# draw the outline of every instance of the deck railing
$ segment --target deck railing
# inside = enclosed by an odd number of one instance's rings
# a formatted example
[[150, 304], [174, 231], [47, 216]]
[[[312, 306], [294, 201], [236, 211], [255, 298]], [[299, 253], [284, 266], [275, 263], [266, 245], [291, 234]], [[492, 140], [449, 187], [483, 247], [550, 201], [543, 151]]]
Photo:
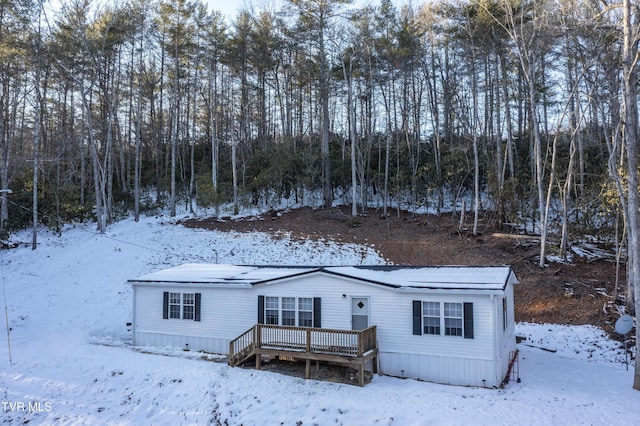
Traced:
[[376, 325], [363, 330], [346, 330], [302, 327], [256, 324], [255, 329], [255, 349], [269, 349], [286, 350], [298, 352], [309, 352], [357, 357], [361, 357], [368, 351], [376, 348]]
[[241, 362], [254, 350], [264, 349], [295, 352], [302, 352], [335, 355], [353, 357], [363, 357], [367, 352], [375, 349], [377, 343], [376, 326], [372, 326], [362, 330], [347, 330], [301, 327], [257, 324], [230, 342], [229, 363], [235, 365]]
[[256, 355], [256, 369], [260, 369], [262, 355], [281, 356], [306, 360], [305, 378], [310, 378], [310, 364], [311, 360], [355, 364], [358, 369], [358, 384], [364, 387], [364, 364], [373, 360], [373, 373], [377, 371], [376, 361], [378, 352], [377, 345], [376, 326], [372, 326], [363, 330], [345, 330], [257, 324], [230, 342], [229, 364], [233, 366], [239, 365], [251, 356]]
[[255, 326], [254, 326], [230, 342], [229, 357], [228, 363], [232, 365], [237, 365], [246, 359], [246, 357], [251, 355], [255, 346]]

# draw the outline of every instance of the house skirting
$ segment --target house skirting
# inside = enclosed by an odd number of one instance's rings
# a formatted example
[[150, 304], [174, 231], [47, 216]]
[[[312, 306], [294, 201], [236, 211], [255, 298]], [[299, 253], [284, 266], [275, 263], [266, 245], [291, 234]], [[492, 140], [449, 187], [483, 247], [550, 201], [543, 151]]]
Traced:
[[496, 369], [493, 361], [487, 360], [438, 356], [431, 355], [388, 352], [381, 350], [379, 354], [379, 373], [386, 375], [452, 385], [487, 387], [498, 387], [501, 382], [495, 376]]
[[[499, 376], [507, 367], [497, 366], [492, 360], [487, 360], [438, 356], [431, 355], [390, 352], [380, 350], [378, 354], [378, 373], [394, 377], [407, 378], [438, 383], [454, 385], [485, 387], [499, 387], [503, 378], [495, 378], [496, 370]], [[230, 339], [181, 335], [143, 331], [135, 331], [133, 343], [136, 346], [147, 346], [180, 348], [184, 349], [188, 346], [189, 350], [220, 354], [228, 354]], [[369, 361], [365, 365], [365, 370], [375, 370]]]
[[187, 336], [183, 335], [142, 331], [135, 331], [133, 338], [133, 345], [143, 347], [147, 346], [160, 347], [166, 347], [188, 349], [194, 351], [200, 351], [217, 354], [226, 354], [228, 351], [230, 339], [194, 336]]

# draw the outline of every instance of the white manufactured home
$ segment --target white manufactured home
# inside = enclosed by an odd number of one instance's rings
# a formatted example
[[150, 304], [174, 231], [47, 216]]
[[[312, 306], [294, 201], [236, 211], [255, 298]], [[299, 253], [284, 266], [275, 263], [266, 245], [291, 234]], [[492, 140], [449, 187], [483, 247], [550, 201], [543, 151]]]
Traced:
[[388, 375], [455, 385], [498, 387], [508, 377], [511, 366], [517, 356], [514, 323], [514, 285], [517, 279], [509, 266], [487, 267], [449, 266], [443, 267], [373, 266], [306, 267], [248, 266], [205, 264], [186, 264], [128, 280], [133, 289], [133, 344], [139, 346], [176, 347], [229, 355], [230, 361], [241, 359], [239, 354], [256, 356], [258, 369], [261, 354], [274, 354], [275, 349], [292, 350], [302, 359], [313, 360], [345, 361], [358, 356], [365, 368]]

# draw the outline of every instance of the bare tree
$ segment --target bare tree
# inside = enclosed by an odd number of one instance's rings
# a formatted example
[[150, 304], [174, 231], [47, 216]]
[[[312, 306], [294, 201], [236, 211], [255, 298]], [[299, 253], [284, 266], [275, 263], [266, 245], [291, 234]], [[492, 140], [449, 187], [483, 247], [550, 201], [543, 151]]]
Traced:
[[547, 230], [544, 225], [544, 217], [546, 209], [544, 185], [546, 149], [543, 149], [538, 114], [539, 99], [537, 86], [543, 52], [549, 47], [545, 42], [548, 14], [546, 1], [534, 3], [522, 2], [516, 4], [507, 0], [497, 0], [503, 12], [499, 17], [486, 5], [480, 4], [496, 21], [504, 30], [515, 46], [515, 52], [518, 58], [527, 87], [527, 102], [531, 136], [533, 140], [533, 164], [535, 176], [535, 184], [537, 197], [541, 239], [539, 268], [544, 268], [546, 261]]
[[[628, 180], [627, 199], [628, 245], [628, 281], [632, 284], [633, 294], [630, 302], [636, 313], [640, 312], [640, 297], [637, 297], [640, 291], [640, 219], [638, 209], [640, 205], [638, 197], [639, 184], [638, 179], [638, 136], [637, 75], [637, 65], [639, 57], [638, 45], [640, 38], [640, 29], [638, 25], [640, 16], [639, 6], [630, 0], [623, 0], [623, 36], [622, 65], [624, 89], [624, 138], [627, 155], [627, 166]], [[636, 361], [633, 388], [640, 391], [640, 363]], [[640, 327], [636, 327], [636, 348], [640, 351]]]
[[287, 0], [298, 12], [299, 21], [303, 29], [311, 34], [315, 50], [314, 59], [318, 62], [319, 72], [318, 78], [321, 110], [321, 149], [323, 180], [323, 199], [325, 208], [331, 208], [333, 201], [333, 196], [331, 180], [330, 145], [330, 116], [329, 112], [330, 84], [331, 77], [327, 55], [328, 51], [327, 40], [329, 36], [330, 22], [340, 11], [340, 5], [349, 4], [354, 0]]

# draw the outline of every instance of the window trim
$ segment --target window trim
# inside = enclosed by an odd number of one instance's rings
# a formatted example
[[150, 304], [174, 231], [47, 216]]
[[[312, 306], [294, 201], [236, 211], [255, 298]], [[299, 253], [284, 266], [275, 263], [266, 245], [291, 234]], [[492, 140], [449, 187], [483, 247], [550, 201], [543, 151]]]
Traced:
[[[271, 296], [266, 296], [264, 304], [264, 314], [265, 324], [274, 325], [280, 324], [280, 317], [281, 319], [280, 310], [280, 301], [279, 297]], [[273, 304], [274, 300], [275, 298], [275, 307]], [[275, 318], [275, 322], [273, 322], [273, 318]]]
[[195, 293], [182, 293], [182, 303], [181, 307], [182, 315], [181, 314], [182, 319], [190, 320], [194, 320], [195, 314]]
[[[163, 319], [172, 320], [183, 320], [199, 322], [201, 321], [201, 293], [196, 292], [166, 291], [163, 294]], [[185, 309], [185, 307], [191, 308], [190, 311]], [[185, 303], [190, 298], [190, 303]]]
[[[442, 311], [440, 302], [432, 301], [422, 301], [422, 334], [433, 335], [441, 335], [442, 325]], [[437, 325], [433, 324], [427, 324], [427, 319], [434, 319], [438, 318]], [[428, 312], [428, 310], [433, 308], [437, 308], [437, 315], [433, 312]]]
[[182, 319], [182, 293], [176, 292], [169, 292], [169, 319]]
[[[461, 337], [467, 339], [474, 339], [474, 322], [473, 303], [460, 301], [455, 302], [451, 302], [428, 300], [413, 300], [412, 304], [413, 308], [413, 322], [412, 320], [413, 335], [421, 335], [451, 337]], [[425, 317], [432, 318], [436, 317], [433, 315], [426, 315], [425, 307], [427, 303], [437, 303], [439, 307], [439, 334], [435, 333], [425, 333]], [[445, 304], [450, 304], [459, 305], [459, 312], [461, 316], [457, 316], [445, 315]], [[451, 329], [451, 326], [446, 327], [450, 319], [457, 320], [461, 327], [454, 327], [460, 330], [460, 334], [453, 333], [449, 333], [447, 329]]]
[[[310, 327], [321, 328], [320, 319], [321, 318], [320, 309], [321, 305], [320, 298], [306, 296], [302, 297], [294, 296], [272, 296], [260, 295], [258, 298], [258, 323], [261, 324], [286, 326], [295, 327]], [[290, 313], [294, 311], [294, 324], [283, 324], [285, 317], [285, 313]], [[301, 301], [305, 299], [309, 309], [301, 309]], [[285, 299], [292, 299], [293, 304], [288, 300], [290, 304], [285, 308], [283, 301]], [[302, 319], [300, 315], [302, 311], [311, 317]], [[301, 321], [309, 322], [313, 325], [301, 325]], [[274, 299], [277, 299], [277, 310], [274, 306]], [[277, 322], [271, 322], [270, 318], [277, 318]], [[273, 313], [269, 315], [268, 311], [275, 311], [275, 316]], [[291, 319], [290, 315], [286, 317]]]
[[443, 307], [441, 321], [444, 326], [444, 335], [447, 336], [464, 337], [464, 308], [462, 302], [444, 302]]
[[[300, 297], [296, 299], [296, 313], [297, 317], [296, 319], [296, 323], [300, 327], [314, 327], [314, 301], [312, 297]], [[309, 309], [301, 309], [301, 300], [307, 300], [309, 304]], [[310, 314], [310, 317], [302, 319], [300, 313]], [[310, 325], [302, 325], [301, 322], [306, 321], [310, 322]]]

